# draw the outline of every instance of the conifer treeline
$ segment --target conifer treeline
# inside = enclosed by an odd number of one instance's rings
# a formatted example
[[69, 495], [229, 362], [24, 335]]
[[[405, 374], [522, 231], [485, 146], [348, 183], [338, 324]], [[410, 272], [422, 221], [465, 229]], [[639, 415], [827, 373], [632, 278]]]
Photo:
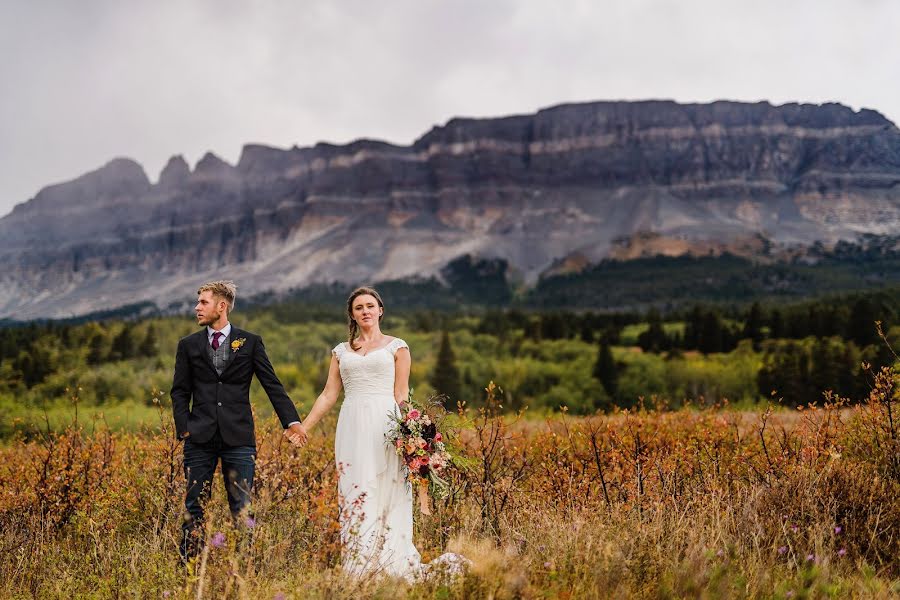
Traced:
[[[597, 346], [593, 374], [611, 401], [626, 405], [633, 398], [619, 398], [618, 382], [621, 366], [613, 357], [612, 347], [623, 345], [622, 333], [627, 326], [638, 326], [640, 334], [625, 341], [670, 359], [684, 352], [727, 353], [737, 348], [741, 340], [748, 340], [763, 357], [758, 377], [758, 392], [766, 397], [774, 391], [791, 403], [807, 402], [826, 389], [857, 399], [867, 388], [859, 366], [865, 362], [876, 366], [893, 361], [887, 345], [880, 339], [874, 322], [881, 321], [884, 332], [899, 319], [900, 297], [887, 291], [780, 306], [754, 304], [748, 307], [696, 306], [664, 314], [654, 309], [641, 313], [557, 312], [529, 312], [517, 309], [488, 311], [475, 315], [420, 311], [403, 315], [405, 326], [420, 332], [443, 332], [433, 371], [427, 378], [435, 389], [457, 398], [485, 385], [470, 373], [471, 364], [459, 369], [454, 356], [451, 333], [460, 329], [492, 336], [515, 357], [517, 344], [574, 338]], [[76, 324], [34, 323], [0, 329], [0, 390], [30, 389], [61, 369], [95, 367], [110, 362], [160, 356], [152, 321], [107, 321]], [[259, 308], [276, 322], [291, 322], [277, 307]], [[302, 314], [317, 314], [314, 309]]]
[[[706, 354], [732, 352], [742, 340], [749, 340], [754, 349], [763, 353], [763, 365], [757, 377], [758, 392], [763, 396], [775, 395], [788, 405], [800, 405], [819, 398], [826, 389], [851, 400], [862, 399], [869, 387], [862, 365], [866, 363], [875, 367], [890, 364], [893, 359], [890, 347], [880, 338], [877, 321], [885, 333], [900, 311], [900, 305], [894, 294], [876, 293], [851, 298], [816, 301], [785, 307], [765, 307], [756, 302], [744, 310], [729, 310], [718, 307], [695, 305], [685, 312], [670, 314], [668, 321], [683, 324], [682, 332], [667, 333], [663, 316], [654, 308], [643, 314], [608, 314], [561, 312], [535, 314], [516, 310], [488, 312], [481, 317], [475, 331], [504, 339], [514, 331], [521, 331], [533, 341], [579, 338], [586, 342], [597, 342], [598, 348], [593, 374], [613, 402], [628, 405], [632, 399], [618, 397], [617, 380], [622, 366], [613, 359], [611, 346], [620, 343], [623, 326], [644, 322], [647, 328], [637, 336], [637, 344], [644, 352], [665, 353], [672, 358], [684, 351], [696, 351]], [[445, 333], [433, 377], [435, 389], [459, 389], [459, 379]], [[420, 319], [420, 326], [426, 330], [434, 326], [434, 320]]]
[[[875, 323], [879, 321], [885, 325], [896, 322], [900, 309], [900, 297], [886, 292], [844, 299], [815, 301], [784, 307], [768, 307], [755, 303], [744, 309], [732, 309], [711, 305], [695, 305], [684, 311], [671, 312], [664, 318], [659, 309], [651, 309], [644, 313], [628, 313], [556, 312], [530, 313], [519, 310], [489, 311], [481, 317], [477, 331], [501, 337], [513, 330], [523, 330], [529, 338], [536, 341], [578, 337], [589, 342], [602, 338], [610, 343], [617, 343], [623, 326], [645, 322], [649, 327], [638, 337], [638, 344], [644, 351], [697, 350], [704, 353], [727, 352], [735, 348], [740, 340], [751, 339], [758, 350], [764, 339], [801, 339], [809, 337], [840, 337], [862, 347], [880, 343]], [[684, 334], [668, 334], [663, 326], [665, 322], [684, 322]], [[420, 329], [427, 330], [436, 328], [432, 319], [419, 319]], [[437, 328], [447, 328], [445, 323]]]
[[79, 365], [96, 366], [108, 362], [128, 360], [142, 356], [156, 357], [158, 350], [155, 331], [152, 323], [108, 321], [80, 324], [56, 323], [30, 323], [24, 326], [8, 327], [0, 330], [0, 389], [14, 389], [18, 386], [30, 388], [42, 382], [46, 377], [60, 369]]

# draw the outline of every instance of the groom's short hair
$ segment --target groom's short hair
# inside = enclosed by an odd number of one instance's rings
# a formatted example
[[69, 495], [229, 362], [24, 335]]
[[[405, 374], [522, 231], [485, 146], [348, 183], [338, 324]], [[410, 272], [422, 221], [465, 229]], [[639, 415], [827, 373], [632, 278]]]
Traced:
[[198, 295], [205, 291], [210, 291], [214, 296], [218, 296], [226, 301], [228, 305], [228, 311], [230, 312], [234, 310], [236, 294], [236, 286], [232, 280], [223, 280], [221, 281], [214, 281], [203, 284], [197, 291]]

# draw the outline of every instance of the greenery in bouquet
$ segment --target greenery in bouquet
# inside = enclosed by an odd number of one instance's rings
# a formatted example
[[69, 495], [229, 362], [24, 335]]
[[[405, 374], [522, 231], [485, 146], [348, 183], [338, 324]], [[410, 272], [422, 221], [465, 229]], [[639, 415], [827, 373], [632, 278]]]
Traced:
[[445, 411], [440, 401], [433, 398], [424, 405], [414, 401], [410, 392], [409, 399], [396, 411], [391, 414], [391, 427], [386, 437], [388, 442], [402, 459], [407, 469], [408, 483], [417, 486], [425, 486], [432, 497], [439, 499], [445, 498], [449, 491], [448, 482], [441, 476], [451, 463], [452, 458], [445, 441], [445, 436], [439, 429]]

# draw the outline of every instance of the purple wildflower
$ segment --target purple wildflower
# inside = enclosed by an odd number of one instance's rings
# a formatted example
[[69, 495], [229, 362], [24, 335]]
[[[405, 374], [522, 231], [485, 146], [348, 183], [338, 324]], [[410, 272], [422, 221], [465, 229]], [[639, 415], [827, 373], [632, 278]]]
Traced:
[[835, 534], [840, 534], [842, 530], [842, 527], [838, 526], [835, 526], [834, 531]]
[[216, 532], [212, 537], [211, 541], [211, 545], [216, 548], [221, 548], [224, 544], [226, 539], [224, 533], [220, 532]]
[[796, 533], [799, 531], [799, 527], [796, 525], [792, 525], [791, 527], [791, 531], [794, 533]]
[[847, 553], [847, 552], [846, 548], [841, 548], [838, 552], [837, 554], [842, 557], [846, 555]]
[[791, 598], [795, 595], [794, 592], [795, 591], [790, 590], [786, 592], [786, 596], [787, 598]]
[[815, 562], [816, 558], [814, 554], [811, 553], [807, 555], [806, 560], [809, 562]]
[[257, 522], [256, 522], [255, 518], [251, 517], [248, 517], [245, 519], [245, 523], [247, 527], [251, 528], [255, 527], [255, 526]]
[[285, 600], [286, 596], [285, 595], [283, 592], [279, 592], [274, 595], [273, 600]]
[[777, 551], [779, 555], [782, 555], [786, 553], [787, 551], [787, 547], [785, 546], [780, 546]]

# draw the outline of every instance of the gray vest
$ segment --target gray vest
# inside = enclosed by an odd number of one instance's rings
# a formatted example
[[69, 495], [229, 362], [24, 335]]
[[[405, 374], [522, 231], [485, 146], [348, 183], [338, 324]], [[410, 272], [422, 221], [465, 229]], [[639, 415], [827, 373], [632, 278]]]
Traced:
[[228, 360], [230, 360], [230, 335], [229, 337], [222, 339], [218, 349], [213, 349], [211, 344], [208, 344], [207, 347], [211, 361], [220, 377], [227, 364]]

